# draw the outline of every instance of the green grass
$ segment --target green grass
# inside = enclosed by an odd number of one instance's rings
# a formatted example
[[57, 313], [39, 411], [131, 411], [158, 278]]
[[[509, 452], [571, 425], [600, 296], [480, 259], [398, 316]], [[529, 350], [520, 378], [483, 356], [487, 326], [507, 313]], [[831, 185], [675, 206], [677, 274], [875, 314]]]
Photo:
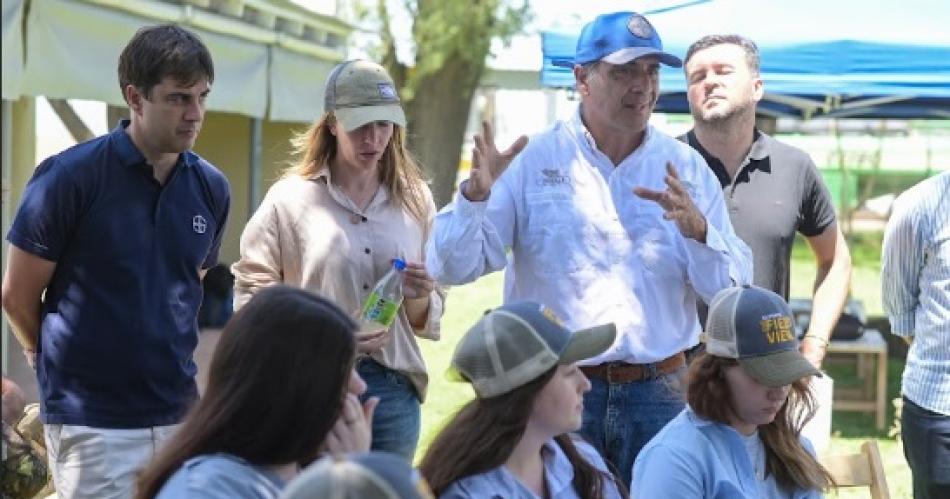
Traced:
[[[472, 284], [452, 288], [448, 295], [442, 326], [442, 338], [439, 342], [424, 341], [420, 342], [430, 375], [428, 397], [422, 408], [422, 428], [417, 460], [422, 456], [434, 436], [453, 413], [474, 396], [468, 384], [449, 382], [444, 375], [456, 344], [465, 331], [489, 308], [499, 305], [502, 299], [502, 279], [501, 272], [484, 277]], [[872, 414], [835, 411], [833, 415], [830, 453], [857, 452], [862, 441], [876, 439], [882, 454], [892, 498], [911, 497], [910, 472], [906, 465], [900, 445], [896, 440], [887, 436], [887, 431], [876, 431]], [[864, 300], [869, 315], [881, 314], [879, 275], [879, 266], [874, 249], [875, 238], [863, 236], [855, 245], [855, 269], [852, 287], [855, 297]], [[814, 276], [814, 264], [810, 262], [810, 252], [803, 242], [799, 242], [794, 250], [792, 296], [809, 296]], [[888, 400], [899, 397], [900, 374], [904, 363], [891, 359], [889, 367]], [[828, 368], [838, 387], [857, 383], [855, 371], [844, 365], [833, 365]], [[869, 497], [867, 491], [843, 489], [839, 497], [847, 499]], [[893, 419], [893, 407], [889, 405], [888, 426]], [[879, 249], [879, 237], [875, 241]]]
[[[882, 233], [878, 232], [858, 233], [848, 236], [848, 243], [852, 258], [852, 270], [851, 297], [862, 301], [868, 316], [880, 316], [884, 315], [881, 299], [880, 272], [880, 257]], [[813, 254], [802, 236], [798, 235], [792, 250], [792, 262], [790, 292], [790, 297], [811, 297], [816, 269]]]

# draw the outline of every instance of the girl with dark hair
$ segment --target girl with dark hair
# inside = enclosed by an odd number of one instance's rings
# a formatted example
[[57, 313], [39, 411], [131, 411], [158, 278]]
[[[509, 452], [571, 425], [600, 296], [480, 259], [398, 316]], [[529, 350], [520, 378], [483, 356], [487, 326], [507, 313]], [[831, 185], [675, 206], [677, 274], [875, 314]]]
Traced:
[[733, 498], [737, 499], [820, 498], [823, 490], [834, 486], [833, 479], [814, 457], [810, 444], [801, 434], [802, 427], [815, 414], [815, 401], [807, 387], [809, 376], [821, 374], [800, 352], [795, 334], [793, 317], [787, 303], [777, 294], [754, 285], [724, 289], [715, 296], [710, 306], [706, 335], [706, 352], [693, 361], [688, 372], [687, 407], [645, 446], [634, 463], [631, 490], [635, 497], [664, 498]]
[[575, 363], [606, 351], [616, 336], [615, 326], [610, 324], [572, 333], [563, 327], [550, 309], [533, 302], [520, 302], [503, 306], [488, 313], [463, 337], [452, 358], [452, 371], [458, 379], [470, 382], [478, 396], [454, 416], [431, 444], [419, 467], [433, 490], [440, 498], [621, 498], [626, 497], [625, 488], [608, 469], [603, 459], [591, 445], [571, 434], [580, 428], [583, 409], [583, 395], [592, 386]]
[[174, 436], [139, 478], [137, 498], [273, 498], [299, 469], [313, 461], [322, 451], [343, 452], [368, 450], [374, 401], [363, 411], [357, 398], [366, 388], [353, 366], [356, 324], [334, 304], [303, 290], [277, 285], [260, 292], [227, 323], [214, 352], [209, 371], [207, 389]]
[[404, 300], [391, 324], [364, 327], [357, 335], [360, 358], [356, 369], [369, 385], [365, 397], [378, 396], [382, 402], [374, 420], [372, 449], [400, 453], [410, 462], [414, 455], [421, 423], [420, 405], [426, 393], [428, 377], [417, 339], [439, 339], [444, 293], [429, 275], [423, 263], [425, 243], [436, 209], [428, 186], [407, 148], [405, 116], [392, 78], [377, 64], [362, 59], [342, 62], [331, 71], [326, 85], [323, 115], [294, 140], [296, 161], [271, 188], [243, 231], [240, 247], [241, 259], [232, 266], [235, 277], [235, 307], [239, 307], [259, 290], [276, 282], [301, 287], [327, 297], [356, 316], [370, 296], [374, 284], [392, 268], [392, 260], [399, 257], [407, 262], [402, 278]]

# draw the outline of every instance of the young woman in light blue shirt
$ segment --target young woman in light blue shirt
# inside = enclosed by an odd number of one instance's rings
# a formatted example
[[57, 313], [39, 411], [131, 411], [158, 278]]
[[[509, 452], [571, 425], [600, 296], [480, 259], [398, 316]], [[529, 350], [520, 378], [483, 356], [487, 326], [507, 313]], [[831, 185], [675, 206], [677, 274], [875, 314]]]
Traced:
[[780, 296], [763, 288], [745, 286], [724, 289], [711, 302], [706, 331], [706, 353], [693, 360], [688, 373], [687, 407], [647, 444], [638, 456], [633, 468], [631, 495], [645, 498], [814, 499], [822, 497], [822, 490], [833, 486], [833, 479], [814, 457], [812, 447], [800, 434], [805, 422], [814, 414], [815, 402], [807, 387], [809, 377], [820, 372], [800, 354], [790, 308]]
[[420, 466], [433, 491], [442, 499], [485, 498], [522, 499], [620, 499], [627, 493], [593, 446], [570, 434], [580, 429], [583, 410], [583, 395], [592, 386], [575, 362], [600, 354], [611, 345], [617, 333], [613, 323], [572, 333], [563, 327], [550, 309], [534, 302], [518, 302], [505, 305], [486, 314], [461, 340], [452, 359], [452, 372], [460, 379], [471, 383], [478, 396], [453, 417], [431, 444]]
[[341, 453], [369, 450], [375, 398], [361, 406], [358, 398], [367, 387], [354, 369], [357, 325], [333, 303], [302, 289], [279, 285], [263, 289], [232, 317], [223, 330], [210, 365], [207, 389], [175, 434], [140, 475], [136, 499], [275, 499], [289, 479], [324, 452]]

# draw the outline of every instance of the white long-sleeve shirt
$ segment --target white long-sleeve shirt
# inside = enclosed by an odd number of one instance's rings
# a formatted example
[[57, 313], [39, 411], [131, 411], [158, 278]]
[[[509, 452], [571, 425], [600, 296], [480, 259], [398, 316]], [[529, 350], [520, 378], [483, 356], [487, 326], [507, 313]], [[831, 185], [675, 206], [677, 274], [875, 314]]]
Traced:
[[[661, 360], [696, 344], [700, 329], [696, 309], [696, 294], [708, 301], [722, 288], [751, 282], [751, 251], [733, 232], [718, 182], [698, 152], [649, 126], [643, 143], [617, 166], [595, 146], [577, 112], [572, 120], [561, 122], [532, 140], [492, 188], [488, 201], [470, 202], [461, 195], [437, 214], [427, 252], [427, 269], [443, 284], [462, 284], [507, 266], [504, 301], [533, 300], [551, 307], [570, 328], [577, 329], [614, 321], [620, 333], [611, 348], [586, 364], [614, 361], [645, 363]], [[657, 204], [633, 195], [636, 186], [665, 191], [666, 161], [671, 161], [707, 223], [706, 244], [683, 237], [673, 221], [663, 220], [664, 210]]]

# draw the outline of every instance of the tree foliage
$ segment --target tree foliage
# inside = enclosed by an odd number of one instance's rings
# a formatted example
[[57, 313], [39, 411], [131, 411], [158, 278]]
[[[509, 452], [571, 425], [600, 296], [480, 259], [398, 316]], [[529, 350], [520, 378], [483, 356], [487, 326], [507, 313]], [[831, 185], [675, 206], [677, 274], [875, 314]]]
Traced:
[[399, 87], [407, 117], [410, 147], [425, 169], [432, 182], [432, 189], [437, 205], [441, 207], [451, 200], [472, 99], [485, 69], [486, 62], [493, 40], [497, 39], [506, 43], [523, 28], [530, 15], [527, 0], [521, 0], [520, 5], [513, 5], [505, 0], [405, 0], [403, 4], [412, 17], [412, 37], [415, 58], [410, 64], [397, 59], [397, 42], [393, 35], [386, 0], [377, 0], [377, 14], [380, 20], [381, 62], [390, 72]]

